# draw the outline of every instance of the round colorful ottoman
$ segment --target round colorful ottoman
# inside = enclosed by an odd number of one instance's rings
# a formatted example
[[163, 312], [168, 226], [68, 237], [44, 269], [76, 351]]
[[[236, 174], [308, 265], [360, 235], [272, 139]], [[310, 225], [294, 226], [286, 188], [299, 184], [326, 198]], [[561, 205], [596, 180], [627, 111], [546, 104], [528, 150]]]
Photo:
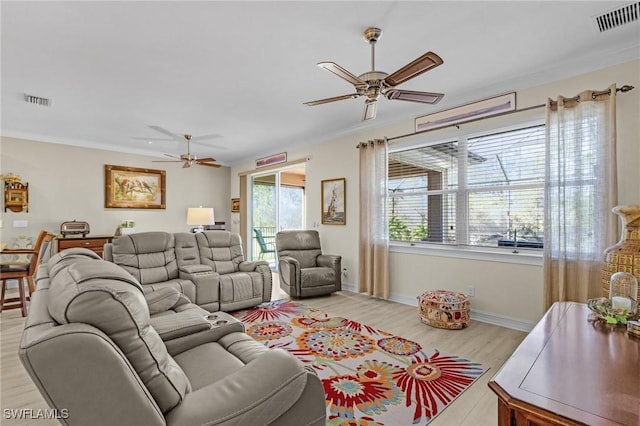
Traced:
[[470, 301], [464, 294], [445, 290], [431, 290], [425, 292], [418, 297], [419, 301], [421, 322], [434, 327], [448, 329], [461, 329], [467, 327], [470, 323], [470, 317], [469, 313], [470, 307]]

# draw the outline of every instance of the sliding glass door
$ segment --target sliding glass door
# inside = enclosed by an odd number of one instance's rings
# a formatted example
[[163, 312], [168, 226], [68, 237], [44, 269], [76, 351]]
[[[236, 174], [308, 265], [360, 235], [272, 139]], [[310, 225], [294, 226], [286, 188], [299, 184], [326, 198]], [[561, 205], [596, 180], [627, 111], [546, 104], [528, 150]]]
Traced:
[[304, 167], [297, 167], [293, 169], [286, 169], [264, 174], [252, 175], [250, 196], [251, 202], [251, 236], [248, 257], [253, 260], [265, 260], [269, 262], [274, 270], [277, 266], [275, 260], [275, 234], [280, 230], [303, 229], [305, 221], [305, 195], [304, 182], [305, 172]]

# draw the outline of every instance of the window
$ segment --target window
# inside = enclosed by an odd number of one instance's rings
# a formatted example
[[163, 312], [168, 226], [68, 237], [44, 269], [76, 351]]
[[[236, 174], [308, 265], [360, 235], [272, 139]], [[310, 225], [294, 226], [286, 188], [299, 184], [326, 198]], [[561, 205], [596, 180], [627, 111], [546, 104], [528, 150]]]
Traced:
[[491, 247], [508, 246], [542, 248], [543, 234], [543, 212], [545, 157], [545, 134], [543, 125], [472, 137], [468, 136], [389, 153], [388, 188], [389, 235], [391, 240]]

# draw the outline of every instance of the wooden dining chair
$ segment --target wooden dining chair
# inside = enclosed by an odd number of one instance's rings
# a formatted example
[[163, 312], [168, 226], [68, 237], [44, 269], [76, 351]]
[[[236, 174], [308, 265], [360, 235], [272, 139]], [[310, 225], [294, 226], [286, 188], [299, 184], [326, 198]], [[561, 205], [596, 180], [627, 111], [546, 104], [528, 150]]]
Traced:
[[[54, 235], [43, 230], [39, 234], [33, 249], [5, 249], [0, 253], [3, 255], [13, 255], [18, 254], [29, 255], [29, 260], [26, 262], [12, 262], [0, 264], [0, 277], [1, 283], [0, 306], [0, 312], [4, 310], [21, 308], [22, 316], [26, 316], [27, 310], [27, 301], [35, 290], [34, 276], [40, 264], [43, 260], [51, 246]], [[18, 297], [5, 298], [7, 280], [14, 279], [18, 281]], [[25, 282], [29, 292], [29, 297], [25, 293]]]

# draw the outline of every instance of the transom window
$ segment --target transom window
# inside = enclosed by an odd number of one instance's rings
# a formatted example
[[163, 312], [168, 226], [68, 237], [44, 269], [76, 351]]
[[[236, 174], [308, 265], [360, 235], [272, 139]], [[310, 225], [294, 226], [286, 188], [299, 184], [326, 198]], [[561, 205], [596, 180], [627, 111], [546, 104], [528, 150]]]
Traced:
[[390, 152], [388, 156], [388, 197], [389, 235], [391, 240], [445, 244], [495, 247], [499, 246], [543, 248], [543, 211], [545, 160], [545, 133], [544, 124], [509, 131], [443, 141], [400, 151]]

